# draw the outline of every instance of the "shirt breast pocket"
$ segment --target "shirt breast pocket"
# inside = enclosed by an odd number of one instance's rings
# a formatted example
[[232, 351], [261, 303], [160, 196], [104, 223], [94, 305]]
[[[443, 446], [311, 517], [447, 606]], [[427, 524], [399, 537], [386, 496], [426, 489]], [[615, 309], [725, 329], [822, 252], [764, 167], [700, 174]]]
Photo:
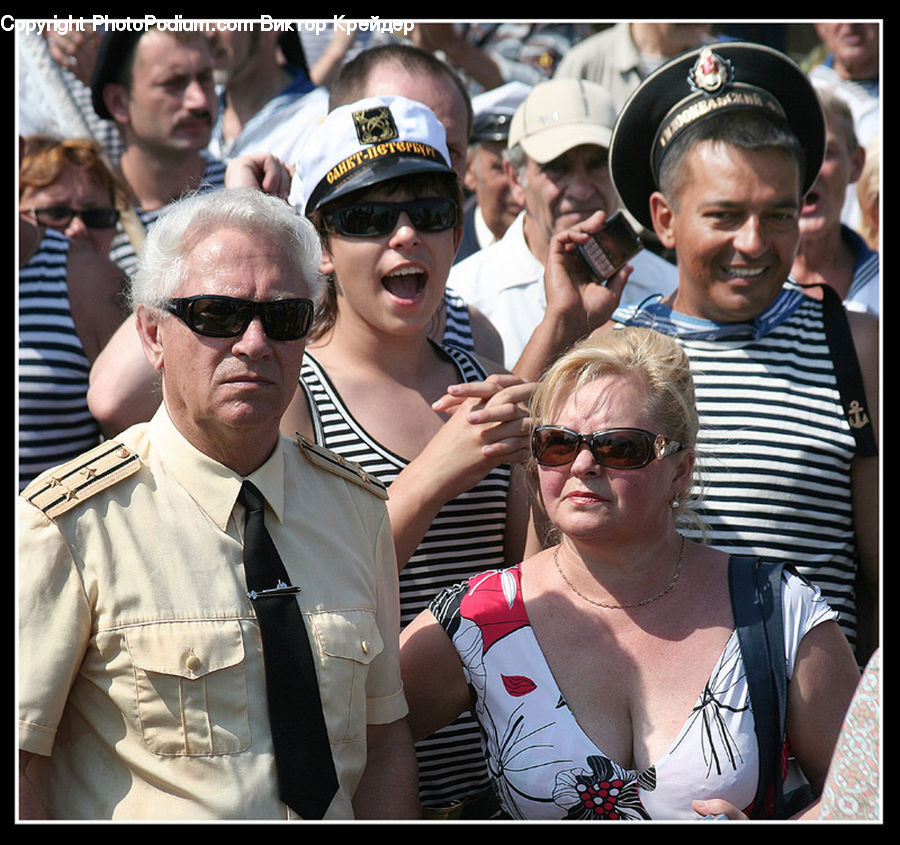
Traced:
[[344, 610], [312, 613], [310, 619], [321, 657], [319, 684], [330, 735], [333, 742], [358, 741], [365, 738], [366, 718], [366, 680], [370, 663], [383, 650], [384, 644], [373, 613], [366, 610]]
[[244, 645], [240, 623], [235, 620], [194, 620], [148, 624], [125, 629], [125, 639], [134, 669], [138, 717], [145, 746], [155, 754], [176, 756], [219, 755], [243, 751], [250, 746], [250, 734]]

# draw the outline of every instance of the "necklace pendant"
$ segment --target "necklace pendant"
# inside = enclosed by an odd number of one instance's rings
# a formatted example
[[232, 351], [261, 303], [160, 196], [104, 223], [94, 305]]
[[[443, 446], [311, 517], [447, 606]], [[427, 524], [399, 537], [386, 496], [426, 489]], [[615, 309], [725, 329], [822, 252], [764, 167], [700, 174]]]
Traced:
[[554, 564], [560, 576], [569, 588], [573, 592], [585, 601], [595, 606], [606, 609], [630, 609], [645, 606], [660, 599], [671, 591], [679, 580], [683, 561], [686, 543], [685, 538], [682, 534], [680, 549], [672, 579], [664, 589], [654, 596], [635, 603], [623, 604], [617, 604], [598, 601], [587, 596], [578, 589], [570, 580], [563, 571], [559, 562], [559, 553], [561, 544], [555, 548], [553, 558]]

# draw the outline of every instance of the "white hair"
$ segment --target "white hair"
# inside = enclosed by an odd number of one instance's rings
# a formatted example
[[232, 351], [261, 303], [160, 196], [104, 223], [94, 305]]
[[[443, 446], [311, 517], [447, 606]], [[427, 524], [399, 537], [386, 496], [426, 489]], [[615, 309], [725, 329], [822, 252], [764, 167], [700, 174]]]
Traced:
[[172, 204], [150, 227], [142, 248], [137, 269], [132, 280], [130, 298], [132, 309], [141, 304], [162, 308], [187, 277], [189, 257], [199, 241], [214, 232], [224, 229], [237, 229], [257, 237], [270, 239], [281, 247], [294, 273], [306, 282], [312, 298], [316, 299], [323, 285], [319, 270], [321, 247], [319, 236], [310, 222], [285, 201], [252, 188], [225, 188], [188, 195]]

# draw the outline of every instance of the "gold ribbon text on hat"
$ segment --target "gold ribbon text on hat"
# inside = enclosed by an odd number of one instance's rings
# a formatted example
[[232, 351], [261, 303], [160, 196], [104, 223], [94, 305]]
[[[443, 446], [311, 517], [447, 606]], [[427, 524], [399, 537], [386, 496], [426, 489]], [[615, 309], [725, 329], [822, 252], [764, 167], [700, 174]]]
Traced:
[[392, 141], [378, 144], [350, 155], [330, 169], [324, 180], [331, 186], [351, 173], [358, 167], [365, 164], [369, 164], [380, 159], [398, 155], [412, 156], [444, 163], [444, 159], [436, 149], [424, 143], [412, 141]]
[[697, 120], [719, 109], [739, 106], [762, 109], [768, 109], [783, 117], [784, 113], [779, 103], [775, 99], [759, 89], [733, 90], [714, 97], [709, 97], [693, 102], [674, 115], [664, 126], [658, 137], [658, 146], [662, 148], [666, 146], [675, 134]]

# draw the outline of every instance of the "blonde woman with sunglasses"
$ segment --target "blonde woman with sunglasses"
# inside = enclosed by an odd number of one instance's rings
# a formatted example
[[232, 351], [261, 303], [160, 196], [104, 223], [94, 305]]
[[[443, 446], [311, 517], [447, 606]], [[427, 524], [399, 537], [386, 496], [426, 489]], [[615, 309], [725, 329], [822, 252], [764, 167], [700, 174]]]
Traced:
[[[751, 813], [758, 782], [759, 756], [747, 681], [730, 599], [727, 554], [684, 538], [682, 515], [690, 512], [698, 421], [689, 362], [675, 341], [649, 328], [606, 331], [563, 354], [539, 382], [532, 400], [534, 480], [553, 533], [546, 548], [513, 567], [484, 572], [444, 592], [402, 633], [401, 660], [414, 737], [431, 731], [472, 706], [481, 726], [493, 784], [505, 816], [514, 819], [657, 819], [744, 818]], [[788, 677], [786, 750], [795, 755], [815, 792], [821, 790], [835, 740], [859, 674], [845, 638], [818, 590], [786, 569], [781, 578]]]

